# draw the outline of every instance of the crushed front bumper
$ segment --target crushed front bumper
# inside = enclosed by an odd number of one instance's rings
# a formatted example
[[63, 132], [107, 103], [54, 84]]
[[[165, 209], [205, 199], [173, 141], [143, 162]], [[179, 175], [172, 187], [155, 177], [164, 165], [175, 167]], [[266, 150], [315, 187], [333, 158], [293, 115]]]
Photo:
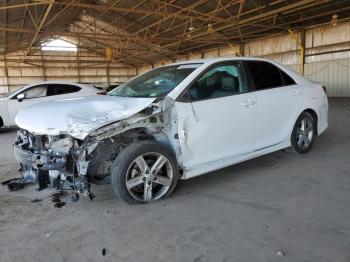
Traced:
[[61, 170], [65, 169], [67, 160], [65, 155], [61, 155], [53, 153], [50, 153], [46, 151], [42, 151], [41, 153], [34, 153], [29, 151], [23, 150], [20, 146], [16, 145], [14, 145], [14, 154], [17, 161], [23, 165], [28, 166], [29, 166], [35, 169], [48, 170]]

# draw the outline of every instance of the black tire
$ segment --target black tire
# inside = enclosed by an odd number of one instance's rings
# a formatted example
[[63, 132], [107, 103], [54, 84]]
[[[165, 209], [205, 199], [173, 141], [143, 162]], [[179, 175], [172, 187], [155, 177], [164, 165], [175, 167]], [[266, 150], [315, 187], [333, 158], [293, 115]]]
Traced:
[[[301, 154], [304, 154], [310, 151], [312, 147], [315, 140], [316, 134], [316, 122], [313, 116], [308, 112], [303, 112], [298, 118], [294, 126], [291, 137], [291, 146], [294, 152]], [[309, 143], [307, 146], [306, 143], [302, 142], [300, 146], [299, 140], [300, 141], [298, 137], [299, 137], [298, 130], [300, 130], [301, 124], [303, 120], [307, 121], [307, 123], [313, 125], [308, 127], [312, 133], [312, 137], [313, 138], [309, 139]]]
[[169, 161], [171, 165], [173, 172], [173, 176], [170, 187], [166, 193], [160, 198], [163, 199], [169, 196], [174, 190], [176, 186], [179, 177], [179, 173], [176, 158], [173, 152], [166, 146], [156, 142], [149, 140], [142, 140], [137, 142], [136, 142], [129, 145], [120, 152], [114, 162], [111, 172], [112, 177], [111, 182], [114, 192], [122, 199], [129, 204], [142, 204], [147, 202], [138, 200], [130, 194], [127, 188], [126, 183], [129, 168], [137, 157], [147, 153], [152, 152], [160, 154], [166, 157]]

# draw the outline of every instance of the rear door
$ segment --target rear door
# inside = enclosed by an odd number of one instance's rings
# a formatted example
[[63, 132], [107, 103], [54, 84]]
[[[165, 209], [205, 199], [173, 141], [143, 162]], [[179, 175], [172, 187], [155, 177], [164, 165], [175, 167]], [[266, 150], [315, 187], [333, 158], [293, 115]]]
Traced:
[[248, 93], [246, 80], [243, 65], [239, 60], [215, 65], [208, 69], [196, 80], [192, 83], [184, 94], [178, 98], [175, 104], [177, 115], [178, 115], [179, 137], [183, 159], [183, 163], [186, 169], [191, 169], [203, 164], [231, 157], [245, 154], [253, 150], [255, 117], [256, 110], [254, 93]]
[[255, 150], [258, 150], [278, 144], [287, 139], [289, 139], [291, 131], [291, 125], [293, 126], [295, 120], [295, 116], [299, 114], [301, 107], [301, 90], [294, 80], [277, 66], [269, 62], [263, 61], [245, 61], [246, 71], [249, 76], [251, 88], [255, 90], [255, 94], [257, 102], [257, 114], [255, 140]]

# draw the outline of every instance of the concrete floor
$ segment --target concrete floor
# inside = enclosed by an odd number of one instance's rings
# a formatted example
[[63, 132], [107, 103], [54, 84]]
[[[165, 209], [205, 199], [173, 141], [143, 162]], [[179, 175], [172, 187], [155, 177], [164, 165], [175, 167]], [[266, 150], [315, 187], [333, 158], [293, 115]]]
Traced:
[[[281, 151], [187, 181], [181, 181], [171, 198], [162, 201], [140, 206], [129, 206], [114, 196], [110, 186], [94, 186], [93, 191], [97, 197], [93, 202], [83, 198], [77, 203], [68, 202], [60, 209], [53, 207], [48, 191], [35, 192], [32, 185], [18, 192], [8, 192], [7, 187], [0, 187], [0, 261], [120, 261], [124, 262], [131, 261], [189, 261], [193, 262], [284, 261], [350, 262], [350, 99], [332, 99], [330, 107], [330, 127], [316, 142], [312, 151], [308, 154], [303, 156]], [[13, 158], [11, 146], [15, 137], [15, 130], [3, 130], [0, 134], [0, 182], [18, 175], [18, 166]], [[42, 202], [31, 203], [32, 199], [42, 199]], [[280, 256], [275, 254], [280, 250], [286, 255]], [[106, 248], [106, 255], [102, 256], [102, 248]]]

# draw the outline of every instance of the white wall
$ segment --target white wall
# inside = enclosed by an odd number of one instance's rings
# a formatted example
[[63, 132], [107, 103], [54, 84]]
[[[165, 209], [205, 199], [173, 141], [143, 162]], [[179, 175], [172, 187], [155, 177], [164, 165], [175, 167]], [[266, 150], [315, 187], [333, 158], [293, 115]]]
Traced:
[[38, 52], [27, 58], [27, 62], [22, 63], [23, 54], [21, 52], [6, 54], [6, 64], [4, 58], [0, 56], [0, 94], [14, 90], [26, 84], [40, 81], [53, 80], [59, 79], [64, 80], [78, 82], [85, 82], [95, 84], [101, 86], [108, 86], [108, 84], [118, 84], [126, 81], [136, 75], [136, 68], [122, 63], [110, 63], [108, 67], [103, 57], [86, 51], [79, 51], [79, 59], [76, 52], [48, 51], [43, 51], [43, 56]]
[[[350, 97], [350, 51], [338, 51], [345, 50], [350, 50], [350, 21], [336, 26], [327, 25], [305, 30], [305, 55], [304, 76], [315, 81], [320, 82], [326, 86], [328, 95], [335, 97]], [[249, 42], [244, 45], [244, 56], [249, 56], [262, 57], [274, 60], [290, 67], [296, 71], [300, 70], [299, 50], [296, 43], [289, 33], [288, 34], [272, 37]], [[231, 45], [223, 48], [207, 50], [201, 53], [191, 54], [187, 56], [179, 57], [176, 61], [190, 60], [207, 57], [234, 56], [239, 52], [239, 46], [235, 45]], [[152, 68], [151, 66], [138, 67], [138, 73], [142, 73]], [[155, 67], [164, 64], [172, 62], [170, 61], [163, 61], [154, 65]], [[326, 54], [319, 53], [330, 52]], [[301, 34], [298, 34], [299, 39]]]
[[[85, 51], [80, 51], [79, 60], [76, 53], [44, 51], [42, 58], [40, 51], [28, 58], [29, 64], [21, 63], [22, 53], [6, 54], [7, 66], [5, 66], [4, 58], [0, 56], [0, 93], [5, 93], [31, 82], [58, 79], [94, 83], [98, 85], [105, 86], [124, 82], [135, 75], [140, 74], [151, 69], [152, 65], [145, 65], [137, 68], [121, 63], [111, 63], [108, 71], [104, 57]], [[345, 50], [350, 50], [350, 21], [336, 26], [327, 25], [305, 30], [305, 77], [323, 83], [326, 87], [330, 96], [350, 96], [350, 51], [338, 51]], [[280, 36], [272, 37], [250, 42], [244, 45], [244, 55], [262, 57], [274, 60], [289, 66], [298, 72], [300, 66], [299, 51], [295, 42], [288, 33]], [[201, 52], [193, 52], [185, 56], [177, 57], [176, 61], [191, 60], [209, 57], [234, 56], [239, 52], [239, 46], [234, 44]], [[163, 60], [153, 65], [155, 67], [173, 62], [169, 60]]]

